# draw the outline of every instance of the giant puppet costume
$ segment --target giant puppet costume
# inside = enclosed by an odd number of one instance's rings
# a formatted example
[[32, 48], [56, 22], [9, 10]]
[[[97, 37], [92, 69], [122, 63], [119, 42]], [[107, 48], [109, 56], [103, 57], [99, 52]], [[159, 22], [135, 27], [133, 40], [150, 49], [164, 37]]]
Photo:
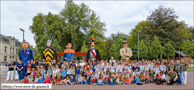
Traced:
[[34, 60], [33, 59], [33, 54], [32, 50], [28, 48], [29, 44], [28, 42], [24, 41], [22, 43], [23, 48], [21, 50], [20, 48], [19, 55], [19, 61], [20, 59], [23, 65], [24, 65], [23, 70], [24, 74], [23, 72], [23, 79], [26, 75], [27, 76], [25, 72], [26, 70], [26, 66], [28, 65], [28, 61]]
[[64, 52], [64, 56], [63, 57], [66, 61], [67, 62], [71, 62], [73, 60], [75, 52], [72, 48], [71, 50], [72, 44], [70, 43], [68, 43], [67, 48]]
[[50, 64], [48, 63], [50, 62], [56, 61], [56, 53], [54, 49], [52, 47], [51, 49], [52, 42], [53, 41], [49, 40], [47, 42], [47, 47], [43, 50], [42, 57], [43, 61], [46, 60], [46, 64]]
[[95, 48], [96, 43], [93, 39], [93, 37], [92, 35], [90, 44], [91, 48], [87, 51], [86, 60], [87, 63], [88, 61], [89, 60], [94, 61], [98, 63], [101, 61], [100, 54], [98, 50], [96, 49]]
[[127, 43], [128, 43], [125, 39], [122, 44], [123, 44], [124, 47], [120, 49], [120, 53], [122, 61], [123, 60], [130, 60], [130, 59], [132, 56], [132, 50], [131, 49], [127, 47]]

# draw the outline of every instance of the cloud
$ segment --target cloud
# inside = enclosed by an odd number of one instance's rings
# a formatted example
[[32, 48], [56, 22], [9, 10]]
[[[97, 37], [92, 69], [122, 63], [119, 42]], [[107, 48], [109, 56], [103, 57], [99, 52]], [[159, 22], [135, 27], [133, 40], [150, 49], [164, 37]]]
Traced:
[[[101, 21], [106, 23], [106, 27], [107, 31], [106, 30], [105, 36], [108, 37], [113, 33], [121, 32], [127, 34], [141, 21], [146, 20], [147, 16], [151, 14], [151, 11], [157, 8], [161, 5], [165, 7], [169, 7], [173, 8], [176, 12], [176, 14], [179, 16], [178, 21], [183, 21], [183, 19], [187, 25], [188, 23], [188, 26], [193, 26], [193, 1], [73, 1], [77, 4], [85, 3], [87, 5], [93, 10], [94, 10], [101, 19]], [[23, 35], [19, 28], [23, 28], [25, 31], [25, 38], [31, 45], [36, 46], [35, 42], [33, 38], [34, 35], [30, 32], [29, 27], [32, 23], [32, 21], [33, 17], [39, 13], [48, 14], [48, 12], [50, 12], [54, 14], [59, 14], [59, 13], [63, 8], [64, 10], [65, 1], [1, 1], [1, 33], [4, 35], [9, 36], [13, 36], [21, 41], [22, 41]]]

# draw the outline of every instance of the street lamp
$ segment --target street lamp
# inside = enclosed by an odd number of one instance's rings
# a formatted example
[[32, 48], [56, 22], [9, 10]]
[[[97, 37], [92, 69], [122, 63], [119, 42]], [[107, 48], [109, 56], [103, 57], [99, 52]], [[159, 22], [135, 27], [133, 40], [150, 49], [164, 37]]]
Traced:
[[139, 60], [139, 32], [141, 32], [141, 30], [139, 30], [138, 33], [138, 62]]
[[22, 28], [18, 28], [22, 31], [23, 31], [23, 42], [24, 40], [24, 30]]

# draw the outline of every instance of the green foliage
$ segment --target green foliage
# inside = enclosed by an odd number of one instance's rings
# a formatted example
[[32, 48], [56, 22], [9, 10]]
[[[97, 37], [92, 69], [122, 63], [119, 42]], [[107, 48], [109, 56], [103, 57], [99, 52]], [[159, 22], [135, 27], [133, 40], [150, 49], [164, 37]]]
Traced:
[[88, 49], [89, 48], [85, 45], [85, 41], [84, 40], [83, 45], [81, 48], [81, 52], [85, 52], [86, 53]]
[[160, 41], [159, 40], [155, 35], [154, 40], [151, 44], [151, 56], [152, 54], [153, 58], [157, 58], [159, 54], [162, 54], [163, 52], [163, 48]]
[[148, 49], [146, 45], [144, 44], [143, 39], [139, 42], [139, 57], [143, 58], [142, 59], [147, 56], [148, 52]]
[[184, 54], [188, 55], [192, 57], [194, 56], [194, 43], [193, 43], [188, 40], [186, 40], [181, 47], [182, 51], [183, 49]]
[[169, 60], [169, 57], [172, 57], [176, 55], [174, 54], [176, 50], [174, 48], [170, 42], [170, 40], [168, 43], [164, 45], [163, 52], [165, 57], [168, 57]]
[[41, 54], [37, 54], [34, 56], [34, 60], [41, 60], [42, 59], [42, 55]]

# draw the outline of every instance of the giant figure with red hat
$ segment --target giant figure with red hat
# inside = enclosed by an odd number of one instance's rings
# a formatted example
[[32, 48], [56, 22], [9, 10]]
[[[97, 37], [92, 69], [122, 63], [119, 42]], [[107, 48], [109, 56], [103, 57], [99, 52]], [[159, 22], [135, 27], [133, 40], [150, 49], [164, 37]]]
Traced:
[[98, 50], [96, 49], [95, 48], [96, 43], [93, 39], [93, 37], [92, 35], [90, 44], [91, 48], [87, 51], [86, 60], [87, 63], [88, 61], [89, 60], [94, 61], [98, 63], [101, 61], [100, 54]]

